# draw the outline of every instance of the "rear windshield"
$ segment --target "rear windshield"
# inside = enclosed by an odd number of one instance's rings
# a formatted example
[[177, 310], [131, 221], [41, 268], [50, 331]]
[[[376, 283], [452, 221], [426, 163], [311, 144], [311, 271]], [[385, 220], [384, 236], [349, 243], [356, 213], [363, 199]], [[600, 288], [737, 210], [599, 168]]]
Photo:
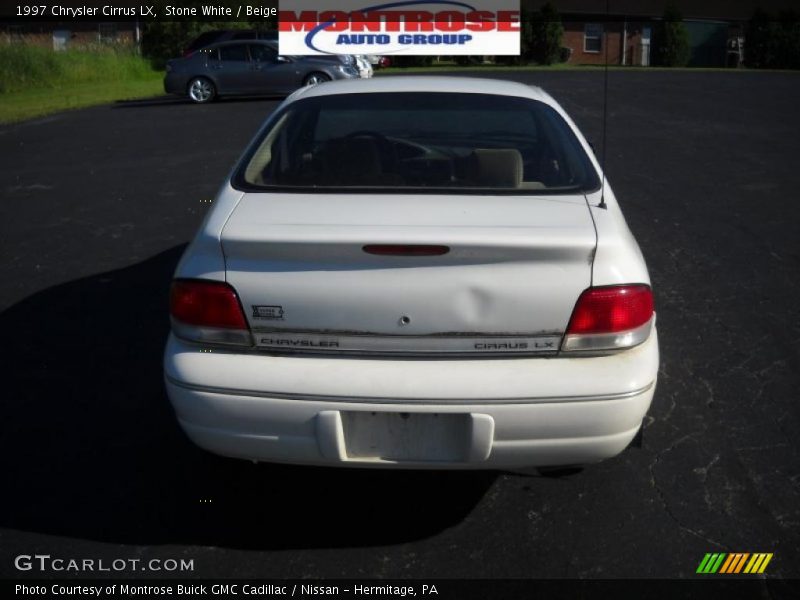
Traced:
[[290, 191], [373, 190], [434, 192], [452, 190], [483, 192], [552, 193], [594, 190], [599, 184], [598, 177], [581, 145], [566, 122], [554, 109], [540, 102], [523, 98], [476, 94], [436, 93], [371, 93], [322, 96], [295, 101], [274, 118], [248, 152], [233, 181], [240, 188], [252, 190], [284, 189]]

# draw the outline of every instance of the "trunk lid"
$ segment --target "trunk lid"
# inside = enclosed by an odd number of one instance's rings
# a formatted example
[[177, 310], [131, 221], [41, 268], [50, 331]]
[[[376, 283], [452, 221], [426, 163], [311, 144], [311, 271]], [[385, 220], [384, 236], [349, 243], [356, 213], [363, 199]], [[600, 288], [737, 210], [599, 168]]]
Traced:
[[[556, 352], [579, 294], [590, 285], [591, 263], [596, 243], [595, 229], [584, 196], [379, 195], [367, 194], [254, 194], [245, 194], [224, 227], [221, 242], [226, 261], [227, 280], [237, 291], [259, 347], [278, 350], [426, 353], [511, 353]], [[418, 256], [379, 255], [365, 252], [364, 245], [447, 245], [446, 254]]]

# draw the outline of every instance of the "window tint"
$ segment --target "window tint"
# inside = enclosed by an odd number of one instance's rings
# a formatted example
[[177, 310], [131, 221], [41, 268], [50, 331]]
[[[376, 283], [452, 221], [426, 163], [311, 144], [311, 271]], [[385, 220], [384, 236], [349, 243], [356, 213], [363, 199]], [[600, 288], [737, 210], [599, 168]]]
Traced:
[[322, 141], [336, 137], [345, 136], [358, 129], [376, 130], [391, 133], [409, 133], [413, 131], [429, 135], [434, 132], [443, 136], [462, 136], [467, 122], [471, 134], [483, 136], [501, 132], [515, 132], [522, 136], [527, 136], [534, 141], [537, 135], [537, 126], [533, 115], [528, 111], [523, 110], [511, 111], [499, 111], [491, 107], [481, 108], [464, 107], [460, 110], [448, 110], [444, 107], [413, 111], [414, 123], [408, 123], [409, 113], [403, 110], [389, 111], [378, 108], [368, 108], [355, 111], [350, 107], [322, 109], [314, 131], [316, 141]]
[[223, 61], [231, 61], [244, 62], [248, 61], [247, 49], [246, 45], [229, 45], [219, 47], [220, 53], [220, 59]]
[[293, 103], [280, 114], [246, 158], [236, 180], [244, 186], [326, 189], [331, 188], [367, 188], [439, 190], [455, 189], [558, 192], [595, 189], [599, 183], [596, 171], [570, 127], [556, 111], [543, 103], [522, 98], [476, 94], [435, 93], [372, 93], [310, 98]]
[[253, 60], [259, 62], [273, 62], [277, 56], [277, 51], [268, 45], [260, 44], [252, 44], [250, 47], [250, 54]]

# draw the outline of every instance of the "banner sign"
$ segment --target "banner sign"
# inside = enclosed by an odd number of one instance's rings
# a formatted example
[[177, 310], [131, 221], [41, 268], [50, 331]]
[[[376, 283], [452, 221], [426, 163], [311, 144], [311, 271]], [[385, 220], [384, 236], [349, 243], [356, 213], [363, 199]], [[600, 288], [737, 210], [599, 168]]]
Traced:
[[339, 0], [335, 2], [319, 2], [308, 0], [281, 0], [279, 7], [279, 41], [281, 54], [290, 55], [341, 54], [414, 55], [520, 55], [520, 17], [519, 0], [396, 0]]

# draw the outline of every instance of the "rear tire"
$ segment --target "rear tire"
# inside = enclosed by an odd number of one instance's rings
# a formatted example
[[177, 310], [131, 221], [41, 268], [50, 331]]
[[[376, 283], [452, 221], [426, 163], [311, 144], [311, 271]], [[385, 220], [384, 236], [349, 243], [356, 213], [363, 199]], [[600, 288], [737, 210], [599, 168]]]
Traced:
[[332, 80], [327, 74], [319, 72], [313, 72], [306, 76], [303, 82], [303, 86], [310, 86], [315, 85], [326, 82]]
[[217, 94], [214, 84], [208, 79], [204, 77], [194, 77], [189, 83], [187, 87], [188, 96], [193, 102], [201, 104], [213, 101]]

